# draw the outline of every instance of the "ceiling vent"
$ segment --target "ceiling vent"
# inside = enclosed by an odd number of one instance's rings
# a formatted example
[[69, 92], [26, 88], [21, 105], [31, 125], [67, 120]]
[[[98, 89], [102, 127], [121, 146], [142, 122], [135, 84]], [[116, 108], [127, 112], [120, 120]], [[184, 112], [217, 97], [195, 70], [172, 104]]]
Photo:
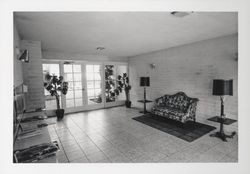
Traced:
[[178, 11], [174, 11], [170, 13], [172, 14], [171, 15], [178, 17], [181, 17], [179, 18], [184, 17], [189, 15], [194, 12], [187, 12], [181, 11], [183, 12]]

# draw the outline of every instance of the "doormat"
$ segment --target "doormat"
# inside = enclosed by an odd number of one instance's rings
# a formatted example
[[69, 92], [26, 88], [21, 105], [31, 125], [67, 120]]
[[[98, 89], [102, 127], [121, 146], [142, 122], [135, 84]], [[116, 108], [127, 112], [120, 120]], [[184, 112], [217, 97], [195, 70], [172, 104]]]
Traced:
[[197, 122], [187, 121], [184, 126], [180, 123], [176, 121], [168, 119], [167, 118], [151, 114], [147, 114], [145, 115], [132, 118], [137, 121], [145, 124], [149, 126], [157, 129], [184, 140], [190, 142], [191, 142], [199, 138], [213, 130], [216, 129], [215, 127]]

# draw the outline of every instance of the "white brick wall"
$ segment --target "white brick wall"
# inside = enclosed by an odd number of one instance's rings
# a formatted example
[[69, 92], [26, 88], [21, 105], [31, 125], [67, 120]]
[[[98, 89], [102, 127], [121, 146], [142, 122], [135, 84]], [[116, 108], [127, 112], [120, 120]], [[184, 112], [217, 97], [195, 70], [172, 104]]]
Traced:
[[14, 38], [13, 51], [14, 61], [13, 59], [14, 69], [14, 87], [16, 87], [22, 84], [23, 82], [23, 77], [22, 66], [22, 62], [19, 60], [18, 59], [20, 55], [17, 55], [16, 49], [17, 47], [20, 51], [20, 38], [17, 30], [15, 24], [14, 25]]
[[23, 40], [22, 39], [21, 44], [22, 49], [28, 49], [29, 53], [29, 63], [23, 63], [23, 74], [24, 82], [28, 87], [28, 92], [26, 95], [26, 107], [28, 111], [30, 109], [43, 108], [45, 103], [44, 94], [43, 82], [42, 67], [41, 43], [38, 41], [29, 41]]
[[[212, 95], [212, 80], [216, 78], [228, 79], [231, 78], [234, 80], [234, 96], [228, 96], [225, 105], [225, 112], [229, 118], [238, 118], [238, 105], [237, 82], [238, 63], [235, 59], [235, 55], [238, 51], [238, 38], [237, 34], [198, 42], [176, 47], [137, 56], [129, 58], [129, 69], [130, 81], [132, 86], [131, 95], [130, 93], [133, 106], [142, 108], [142, 104], [136, 101], [143, 98], [143, 88], [139, 86], [139, 81], [141, 76], [150, 76], [151, 84], [147, 89], [147, 98], [153, 100], [165, 94], [173, 94], [179, 91], [184, 91], [189, 97], [196, 97], [200, 99], [197, 112], [197, 117], [207, 118], [220, 114], [220, 102], [219, 97]], [[150, 69], [150, 63], [154, 63], [157, 67], [154, 69]], [[149, 109], [153, 104], [148, 104]]]

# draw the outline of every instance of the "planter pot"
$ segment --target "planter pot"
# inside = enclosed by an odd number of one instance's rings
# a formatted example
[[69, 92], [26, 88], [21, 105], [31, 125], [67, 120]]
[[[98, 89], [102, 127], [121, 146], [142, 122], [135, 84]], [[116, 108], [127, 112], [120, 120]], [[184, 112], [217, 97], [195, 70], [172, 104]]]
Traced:
[[127, 108], [131, 108], [131, 101], [125, 101], [125, 104]]
[[59, 120], [63, 118], [64, 116], [64, 109], [57, 109], [56, 111], [56, 115]]

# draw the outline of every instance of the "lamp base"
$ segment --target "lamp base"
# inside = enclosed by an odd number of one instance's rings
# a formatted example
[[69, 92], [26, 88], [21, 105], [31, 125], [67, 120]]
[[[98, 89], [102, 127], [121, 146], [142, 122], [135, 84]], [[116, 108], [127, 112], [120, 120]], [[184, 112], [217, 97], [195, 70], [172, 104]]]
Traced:
[[221, 132], [217, 132], [213, 134], [210, 135], [210, 137], [216, 137], [221, 139], [225, 142], [227, 142], [227, 139], [225, 138], [233, 138], [236, 134], [235, 130], [234, 132], [231, 133], [231, 135], [226, 134]]

